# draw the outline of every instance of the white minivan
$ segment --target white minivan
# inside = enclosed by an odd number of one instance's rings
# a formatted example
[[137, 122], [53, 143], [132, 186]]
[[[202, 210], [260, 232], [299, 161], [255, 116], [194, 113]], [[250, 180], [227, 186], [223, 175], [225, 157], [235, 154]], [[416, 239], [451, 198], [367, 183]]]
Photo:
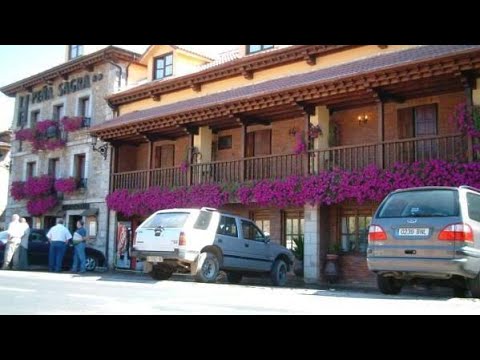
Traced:
[[243, 276], [256, 276], [269, 275], [274, 285], [279, 286], [285, 285], [287, 273], [294, 262], [294, 255], [290, 250], [278, 244], [270, 242], [270, 238], [263, 233], [254, 222], [246, 218], [221, 212], [211, 208], [199, 209], [172, 209], [157, 211], [142, 223], [136, 231], [135, 241], [132, 255], [145, 262], [144, 271], [150, 274], [154, 279], [163, 280], [167, 279], [175, 272], [191, 273], [198, 282], [215, 282], [220, 270], [226, 271], [229, 283], [239, 283]]

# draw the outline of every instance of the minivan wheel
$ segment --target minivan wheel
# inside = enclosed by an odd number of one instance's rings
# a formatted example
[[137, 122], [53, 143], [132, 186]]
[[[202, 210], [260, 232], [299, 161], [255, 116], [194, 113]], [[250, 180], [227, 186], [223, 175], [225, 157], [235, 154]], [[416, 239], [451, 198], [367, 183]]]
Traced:
[[392, 277], [388, 277], [381, 275], [377, 275], [377, 285], [379, 290], [384, 294], [391, 295], [395, 295], [400, 293], [403, 285], [403, 281], [396, 279]]
[[480, 298], [480, 274], [477, 274], [477, 275], [475, 278], [467, 280], [469, 290], [470, 290], [472, 297], [476, 298]]
[[205, 252], [199, 255], [197, 262], [196, 272], [194, 276], [195, 280], [199, 282], [211, 283], [215, 282], [219, 272], [219, 262], [216, 256], [213, 253]]
[[97, 265], [97, 260], [95, 257], [91, 256], [87, 256], [86, 258], [85, 267], [86, 271], [93, 271], [96, 269]]
[[284, 260], [280, 259], [277, 259], [274, 263], [271, 272], [271, 279], [274, 286], [283, 286], [286, 284], [287, 278], [288, 267]]
[[241, 282], [243, 276], [242, 273], [234, 272], [229, 271], [228, 273], [227, 271], [227, 279], [230, 284], [237, 284]]

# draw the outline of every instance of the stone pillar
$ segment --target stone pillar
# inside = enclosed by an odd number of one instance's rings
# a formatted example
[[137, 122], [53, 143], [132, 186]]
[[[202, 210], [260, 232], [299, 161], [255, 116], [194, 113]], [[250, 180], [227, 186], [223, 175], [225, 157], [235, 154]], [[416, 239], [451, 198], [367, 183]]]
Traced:
[[211, 162], [212, 154], [211, 147], [212, 149], [212, 137], [213, 137], [211, 129], [207, 126], [199, 127], [199, 134], [194, 136], [194, 145], [199, 151], [202, 157], [198, 159], [199, 162], [204, 163]]
[[320, 215], [319, 206], [306, 205], [304, 209], [304, 281], [307, 283], [314, 283], [320, 280], [320, 240], [319, 236], [320, 232]]
[[480, 78], [477, 78], [476, 81], [476, 86], [472, 91], [472, 95], [473, 105], [480, 105]]

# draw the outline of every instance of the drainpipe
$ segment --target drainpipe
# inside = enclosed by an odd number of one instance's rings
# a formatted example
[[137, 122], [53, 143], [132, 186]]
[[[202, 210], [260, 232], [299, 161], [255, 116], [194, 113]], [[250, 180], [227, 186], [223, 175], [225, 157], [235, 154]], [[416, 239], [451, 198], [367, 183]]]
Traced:
[[126, 72], [125, 77], [126, 75], [125, 83], [126, 87], [128, 85], [129, 69], [129, 68], [132, 63], [133, 62], [129, 62], [127, 66], [126, 67]]
[[122, 67], [110, 60], [107, 61], [107, 62], [115, 66], [119, 71], [118, 88], [119, 91], [121, 88], [121, 80], [123, 71]]
[[[107, 205], [107, 220], [106, 239], [105, 260], [107, 271], [109, 266], [108, 260], [109, 254], [109, 240], [110, 220], [110, 211]], [[110, 171], [110, 176], [108, 176], [109, 181], [108, 182], [108, 191], [110, 194], [111, 190], [111, 174], [112, 170], [113, 158], [112, 150], [110, 150], [110, 165], [109, 163]]]

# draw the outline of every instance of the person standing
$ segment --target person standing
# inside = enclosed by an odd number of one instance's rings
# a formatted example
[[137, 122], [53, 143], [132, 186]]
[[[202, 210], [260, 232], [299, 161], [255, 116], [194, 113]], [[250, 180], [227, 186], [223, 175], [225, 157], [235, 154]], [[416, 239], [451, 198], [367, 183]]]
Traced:
[[58, 219], [57, 224], [51, 228], [47, 234], [47, 238], [50, 240], [49, 259], [49, 272], [61, 272], [63, 260], [67, 245], [69, 240], [73, 238], [69, 230], [63, 225], [64, 223], [63, 219]]
[[82, 275], [86, 272], [86, 257], [85, 253], [87, 233], [84, 227], [84, 222], [80, 220], [76, 223], [77, 229], [73, 235], [74, 255], [73, 266], [72, 264], [71, 272], [77, 272], [77, 268]]
[[19, 257], [19, 248], [21, 241], [22, 236], [24, 233], [24, 227], [19, 220], [20, 218], [18, 214], [14, 214], [8, 228], [8, 238], [4, 254], [4, 259], [2, 269], [8, 269], [13, 259], [13, 264], [15, 268], [18, 267]]
[[24, 228], [24, 233], [21, 239], [21, 243], [19, 249], [19, 269], [22, 270], [27, 270], [28, 268], [28, 241], [30, 232], [30, 228], [25, 218], [21, 218], [20, 221], [21, 224]]

